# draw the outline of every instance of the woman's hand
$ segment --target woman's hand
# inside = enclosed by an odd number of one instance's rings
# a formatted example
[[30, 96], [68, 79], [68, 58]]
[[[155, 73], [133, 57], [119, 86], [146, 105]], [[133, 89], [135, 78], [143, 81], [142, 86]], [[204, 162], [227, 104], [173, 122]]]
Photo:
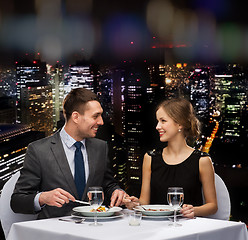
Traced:
[[140, 205], [139, 200], [137, 197], [133, 196], [129, 197], [125, 197], [127, 198], [123, 199], [123, 202], [127, 208], [131, 210], [137, 206]]
[[183, 204], [182, 208], [180, 212], [182, 213], [184, 217], [190, 218], [194, 218], [195, 216], [194, 207], [191, 205], [187, 204]]

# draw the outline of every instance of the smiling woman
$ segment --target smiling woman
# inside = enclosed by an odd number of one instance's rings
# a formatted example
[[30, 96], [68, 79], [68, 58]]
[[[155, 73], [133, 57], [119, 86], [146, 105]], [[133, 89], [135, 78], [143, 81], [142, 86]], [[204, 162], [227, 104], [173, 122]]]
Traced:
[[[144, 157], [142, 175], [142, 184], [140, 198], [131, 197], [130, 200], [133, 202], [125, 204], [130, 208], [138, 204], [167, 204], [167, 190], [172, 187], [178, 187], [183, 188], [185, 203], [180, 211], [185, 217], [192, 218], [196, 216], [204, 216], [212, 214], [217, 211], [217, 202], [214, 181], [214, 171], [210, 156], [192, 148], [187, 143], [188, 137], [196, 137], [199, 133], [199, 123], [194, 113], [194, 110], [190, 102], [185, 99], [176, 98], [164, 101], [159, 105], [156, 112], [157, 124], [156, 128], [159, 133], [161, 142], [167, 142], [167, 147], [157, 149], [151, 154], [147, 153]], [[203, 205], [202, 192], [202, 187], [205, 199], [209, 199]]]

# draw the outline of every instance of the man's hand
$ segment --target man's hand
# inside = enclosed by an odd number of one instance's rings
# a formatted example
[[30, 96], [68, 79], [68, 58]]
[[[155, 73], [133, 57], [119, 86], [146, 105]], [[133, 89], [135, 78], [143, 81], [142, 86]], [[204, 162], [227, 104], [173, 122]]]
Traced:
[[43, 192], [42, 192], [39, 198], [39, 202], [40, 206], [45, 205], [45, 204], [51, 206], [62, 207], [64, 204], [69, 202], [69, 200], [75, 201], [75, 199], [71, 194], [64, 190], [60, 188], [58, 188], [51, 191]]
[[125, 193], [125, 191], [118, 189], [117, 189], [112, 193], [110, 207], [123, 205], [124, 203], [124, 201], [123, 200], [129, 195]]

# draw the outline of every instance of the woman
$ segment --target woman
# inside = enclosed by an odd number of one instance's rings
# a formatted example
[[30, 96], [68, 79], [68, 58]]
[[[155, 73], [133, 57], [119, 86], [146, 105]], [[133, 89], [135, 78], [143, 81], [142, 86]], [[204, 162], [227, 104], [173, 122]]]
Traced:
[[[199, 135], [199, 122], [194, 114], [194, 110], [190, 102], [184, 99], [172, 99], [163, 102], [157, 107], [156, 116], [158, 122], [156, 128], [159, 133], [161, 142], [167, 142], [167, 146], [162, 149], [158, 149], [150, 154], [146, 153], [143, 161], [141, 194], [139, 199], [133, 196], [129, 198], [129, 204], [127, 201], [126, 206], [130, 209], [139, 204], [143, 205], [148, 204], [167, 204], [167, 191], [168, 187], [183, 187], [184, 191], [184, 203], [182, 207], [181, 212], [185, 217], [192, 218], [196, 216], [205, 216], [213, 214], [217, 211], [217, 203], [214, 178], [214, 169], [210, 157], [206, 154], [194, 149], [188, 145], [186, 140]], [[203, 205], [202, 193], [202, 188], [204, 193], [205, 203]]]

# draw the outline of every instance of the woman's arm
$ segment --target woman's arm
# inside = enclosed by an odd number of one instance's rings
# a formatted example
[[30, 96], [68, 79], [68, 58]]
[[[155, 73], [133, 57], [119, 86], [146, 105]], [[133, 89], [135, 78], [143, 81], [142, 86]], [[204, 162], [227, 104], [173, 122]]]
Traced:
[[151, 174], [151, 156], [150, 156], [146, 153], [144, 156], [143, 162], [142, 173], [142, 183], [141, 192], [139, 200], [140, 204], [144, 205], [145, 204], [149, 204], [150, 202], [150, 192]]
[[203, 192], [205, 200], [205, 204], [201, 206], [197, 206], [193, 207], [192, 205], [184, 205], [183, 208], [182, 212], [184, 216], [192, 218], [192, 217], [199, 216], [205, 216], [214, 214], [218, 210], [216, 193], [215, 184], [215, 179], [214, 170], [210, 157], [201, 157], [199, 162], [200, 180], [202, 184]]

